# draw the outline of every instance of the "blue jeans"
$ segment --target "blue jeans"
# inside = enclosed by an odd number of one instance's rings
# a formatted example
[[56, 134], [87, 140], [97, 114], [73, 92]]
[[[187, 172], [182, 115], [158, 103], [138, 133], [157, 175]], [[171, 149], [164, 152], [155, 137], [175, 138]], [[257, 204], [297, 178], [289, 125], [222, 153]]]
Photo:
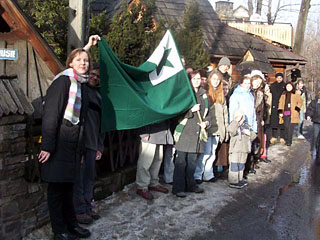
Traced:
[[78, 176], [76, 181], [74, 185], [73, 198], [75, 210], [76, 214], [80, 214], [87, 213], [92, 210], [91, 209], [91, 202], [93, 198], [94, 179], [95, 175], [95, 167], [96, 151], [90, 149], [86, 149], [86, 151], [84, 155], [83, 163], [81, 164], [79, 176]]
[[216, 159], [216, 150], [218, 146], [219, 142], [219, 136], [210, 136], [205, 144], [204, 149], [204, 153], [202, 153], [199, 157], [198, 156], [196, 169], [194, 174], [194, 178], [198, 180], [202, 180], [208, 181], [214, 177], [213, 170], [213, 164]]
[[297, 130], [296, 133], [298, 137], [302, 135], [303, 135], [303, 123], [305, 116], [304, 112], [302, 111], [300, 111], [299, 116], [299, 122], [297, 126]]
[[164, 166], [164, 181], [167, 183], [172, 183], [173, 181], [174, 165], [174, 161], [175, 149], [173, 145], [166, 145], [166, 149], [163, 162]]
[[314, 122], [313, 125], [313, 137], [312, 146], [312, 150], [317, 149], [318, 149], [318, 144], [319, 146], [318, 140], [319, 142], [320, 138], [318, 139], [319, 134], [320, 130], [320, 123], [318, 123]]
[[188, 191], [192, 191], [197, 188], [197, 186], [193, 176], [195, 169], [196, 165], [196, 161], [198, 154], [196, 153], [190, 153], [186, 152], [176, 151], [175, 166], [174, 168], [173, 183], [172, 193], [176, 194], [177, 193]]

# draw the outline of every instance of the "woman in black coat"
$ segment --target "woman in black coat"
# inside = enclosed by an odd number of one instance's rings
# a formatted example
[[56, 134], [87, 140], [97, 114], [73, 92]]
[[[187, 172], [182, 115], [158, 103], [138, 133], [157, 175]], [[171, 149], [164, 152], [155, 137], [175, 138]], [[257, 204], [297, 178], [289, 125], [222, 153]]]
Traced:
[[79, 48], [72, 51], [68, 57], [66, 63], [67, 69], [56, 76], [47, 91], [42, 122], [42, 142], [41, 151], [39, 155], [39, 162], [42, 163], [41, 167], [42, 179], [48, 183], [48, 205], [52, 228], [54, 235], [54, 239], [76, 239], [79, 237], [89, 237], [90, 233], [87, 229], [81, 228], [77, 223], [74, 210], [73, 201], [73, 187], [75, 180], [77, 171], [80, 165], [81, 134], [84, 121], [84, 116], [87, 99], [86, 98], [86, 86], [85, 84], [88, 80], [86, 75], [89, 70], [90, 64], [90, 54], [84, 50]]

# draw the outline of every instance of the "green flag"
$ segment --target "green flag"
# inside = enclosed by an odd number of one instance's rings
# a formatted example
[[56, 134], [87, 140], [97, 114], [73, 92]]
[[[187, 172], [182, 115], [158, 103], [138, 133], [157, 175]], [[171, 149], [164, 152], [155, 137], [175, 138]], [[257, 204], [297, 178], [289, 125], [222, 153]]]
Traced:
[[106, 132], [114, 130], [120, 130], [137, 128], [169, 119], [191, 108], [196, 102], [192, 89], [182, 63], [170, 30], [168, 30], [158, 46], [148, 60], [138, 67], [131, 66], [123, 63], [118, 59], [105, 40], [98, 41], [99, 50], [100, 70], [102, 105], [102, 132]]

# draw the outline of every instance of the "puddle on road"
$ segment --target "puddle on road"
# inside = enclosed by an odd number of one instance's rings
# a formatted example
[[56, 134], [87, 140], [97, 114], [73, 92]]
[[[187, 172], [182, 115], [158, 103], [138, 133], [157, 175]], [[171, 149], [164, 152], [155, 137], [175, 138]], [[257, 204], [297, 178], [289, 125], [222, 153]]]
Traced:
[[305, 166], [301, 168], [301, 170], [299, 180], [298, 185], [304, 185], [307, 181], [307, 180], [309, 173], [309, 169]]
[[[279, 200], [283, 193], [292, 187], [296, 186], [297, 185], [301, 186], [308, 182], [307, 181], [309, 174], [309, 168], [308, 168], [305, 166], [304, 166], [299, 169], [301, 170], [296, 173], [296, 174], [292, 176], [292, 179], [290, 183], [280, 188], [279, 187], [277, 198], [276, 196], [275, 202], [273, 206], [270, 211], [270, 213], [268, 217], [268, 222], [271, 222], [275, 213], [278, 203]], [[319, 222], [320, 224], [320, 220], [319, 218]]]

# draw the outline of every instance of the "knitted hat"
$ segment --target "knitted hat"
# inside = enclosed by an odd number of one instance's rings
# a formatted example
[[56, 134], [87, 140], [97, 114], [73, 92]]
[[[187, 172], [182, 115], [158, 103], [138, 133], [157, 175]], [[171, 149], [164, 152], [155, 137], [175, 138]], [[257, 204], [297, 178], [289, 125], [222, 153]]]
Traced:
[[221, 58], [218, 64], [218, 66], [225, 65], [226, 65], [230, 66], [231, 64], [230, 60], [228, 59], [230, 58], [224, 57], [222, 58]]
[[263, 74], [260, 70], [252, 70], [251, 75], [251, 77], [258, 76], [262, 78], [264, 80], [265, 80], [265, 76]]
[[275, 78], [278, 78], [276, 77], [281, 76], [283, 78], [284, 77], [283, 73], [279, 72], [277, 74], [276, 72]]

